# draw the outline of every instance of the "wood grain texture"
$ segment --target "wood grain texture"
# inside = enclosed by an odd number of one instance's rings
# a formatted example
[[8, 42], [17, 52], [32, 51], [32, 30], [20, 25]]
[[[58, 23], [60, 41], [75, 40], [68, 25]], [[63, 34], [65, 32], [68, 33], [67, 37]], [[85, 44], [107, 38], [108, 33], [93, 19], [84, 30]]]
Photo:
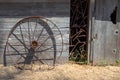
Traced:
[[117, 41], [117, 54], [116, 59], [119, 60], [120, 60], [120, 1], [118, 0], [117, 7], [118, 7], [117, 12], [117, 28], [118, 32]]
[[115, 0], [96, 0], [95, 3], [95, 21], [92, 22], [94, 22], [94, 26], [91, 27], [93, 27], [92, 30], [93, 36], [92, 34], [93, 44], [92, 46], [93, 50], [92, 48], [93, 52], [93, 63], [96, 64], [101, 64], [105, 63], [106, 64], [110, 64], [115, 63], [117, 54], [116, 55], [117, 51], [117, 44], [116, 39], [117, 41], [117, 37], [114, 33], [116, 29], [116, 25], [111, 22], [110, 17], [111, 14], [115, 8], [117, 4], [117, 1]]
[[[8, 35], [13, 26], [20, 20], [26, 17], [31, 16], [42, 16], [50, 20], [56, 24], [60, 30], [62, 34], [63, 38], [63, 50], [61, 59], [60, 56], [59, 58], [60, 53], [61, 52], [57, 51], [58, 55], [57, 53], [57, 61], [60, 63], [66, 62], [68, 61], [69, 53], [69, 22], [70, 10], [69, 12], [70, 6], [69, 8], [70, 3], [59, 3], [59, 0], [58, 3], [50, 3], [52, 4], [45, 3], [41, 3], [33, 4], [32, 3], [28, 4], [29, 3], [25, 3], [21, 4], [23, 3], [18, 4], [20, 3], [15, 4], [11, 3], [13, 4], [5, 3], [0, 3], [1, 4], [0, 7], [0, 18], [1, 16], [0, 21], [0, 63], [2, 63], [2, 57], [3, 57], [2, 55], [4, 51], [5, 45], [5, 44], [7, 40]], [[56, 29], [52, 30], [57, 34], [54, 35], [58, 35], [58, 33]], [[59, 38], [56, 36], [55, 38], [57, 42], [58, 42], [59, 42]], [[61, 46], [61, 44], [59, 45], [57, 45], [57, 47]], [[32, 4], [31, 6], [30, 4]], [[56, 43], [58, 44], [60, 43]], [[9, 6], [6, 6], [7, 5]]]
[[37, 3], [27, 2], [29, 3], [0, 3], [0, 16], [3, 17], [15, 17], [30, 16], [35, 16], [39, 15], [44, 16], [49, 16], [49, 17], [54, 16], [61, 17], [59, 16], [64, 17], [69, 16], [70, 12], [69, 11], [70, 6], [68, 5], [71, 3], [39, 3], [41, 2]]
[[17, 2], [20, 3], [24, 3], [27, 2], [25, 3], [30, 2], [69, 2], [71, 0], [0, 0], [0, 2], [15, 3]]
[[92, 63], [93, 61], [93, 53], [92, 50], [93, 52], [92, 48], [93, 50], [92, 46], [93, 44], [92, 37], [92, 32], [94, 24], [94, 12], [95, 4], [95, 0], [90, 0], [89, 7], [89, 29], [88, 33], [89, 31], [88, 36], [89, 34], [88, 38], [89, 36], [88, 41], [88, 63]]

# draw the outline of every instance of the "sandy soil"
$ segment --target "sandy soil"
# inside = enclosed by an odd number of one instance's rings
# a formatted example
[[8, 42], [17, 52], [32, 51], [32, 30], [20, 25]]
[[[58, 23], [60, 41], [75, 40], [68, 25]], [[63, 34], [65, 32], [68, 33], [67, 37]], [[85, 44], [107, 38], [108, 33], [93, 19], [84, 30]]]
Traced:
[[97, 66], [81, 65], [74, 64], [68, 63], [70, 64], [59, 65], [57, 66], [53, 69], [48, 70], [48, 68], [36, 66], [33, 66], [32, 70], [19, 70], [14, 67], [11, 66], [7, 67], [2, 67], [4, 66], [0, 65], [0, 80], [120, 80], [120, 67], [116, 66]]

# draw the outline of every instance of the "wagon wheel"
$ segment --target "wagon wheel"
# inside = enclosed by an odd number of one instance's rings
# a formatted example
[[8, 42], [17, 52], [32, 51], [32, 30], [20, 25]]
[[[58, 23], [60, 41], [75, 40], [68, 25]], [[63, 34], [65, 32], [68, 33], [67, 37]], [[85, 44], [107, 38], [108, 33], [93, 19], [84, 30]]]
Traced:
[[[4, 55], [4, 66], [11, 65], [18, 66], [28, 64], [34, 63], [35, 64], [42, 64], [53, 65], [54, 67], [56, 60], [56, 56], [59, 54], [57, 53], [62, 54], [63, 46], [63, 39], [60, 31], [56, 25], [54, 23], [47, 19], [42, 17], [29, 17], [21, 20], [16, 24], [15, 25], [10, 32], [8, 36], [8, 38], [5, 46]], [[57, 47], [58, 46], [60, 47]]]

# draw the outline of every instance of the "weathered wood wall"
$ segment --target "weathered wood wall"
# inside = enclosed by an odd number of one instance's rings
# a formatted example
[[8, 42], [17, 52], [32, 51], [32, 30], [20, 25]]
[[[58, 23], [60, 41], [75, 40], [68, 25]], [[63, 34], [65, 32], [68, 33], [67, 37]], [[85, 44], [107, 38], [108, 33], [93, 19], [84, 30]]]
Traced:
[[[116, 61], [120, 59], [120, 37], [119, 37], [120, 35], [119, 30], [120, 32], [119, 27], [120, 29], [119, 22], [120, 16], [119, 12], [120, 8], [119, 6], [120, 2], [117, 0], [91, 0], [94, 2], [91, 2], [91, 6], [92, 6], [90, 10], [91, 10], [91, 14], [92, 16], [90, 18], [90, 26], [89, 31], [91, 36], [88, 37], [90, 37], [89, 40], [90, 45], [89, 48], [90, 48], [89, 51], [90, 56], [88, 57], [92, 57], [90, 59], [90, 61], [93, 61], [93, 64], [111, 64], [116, 63]], [[112, 18], [111, 17], [112, 13], [114, 13], [116, 7], [117, 7], [116, 12]], [[113, 21], [111, 21], [112, 19], [113, 17]], [[116, 21], [116, 23], [113, 22]], [[116, 15], [116, 20], [115, 18]]]
[[[56, 24], [62, 33], [63, 37], [63, 50], [61, 59], [57, 60], [58, 63], [64, 62], [68, 61], [69, 51], [69, 22], [70, 10], [69, 12], [70, 8], [70, 1], [68, 0], [33, 0], [35, 1], [31, 0], [26, 0], [22, 1], [18, 0], [14, 0], [10, 1], [6, 0], [0, 0], [1, 4], [0, 2], [0, 58], [1, 56], [0, 61], [1, 64], [2, 62], [3, 57], [2, 55], [4, 50], [5, 44], [6, 41], [8, 36], [9, 32], [15, 24], [16, 23], [21, 19], [28, 16], [42, 16], [49, 19], [50, 20]], [[58, 55], [59, 57], [59, 52]]]
[[65, 2], [69, 3], [69, 0], [0, 0], [0, 2], [4, 2], [7, 3], [5, 2], [10, 3], [14, 3], [18, 2], [19, 3], [32, 2]]

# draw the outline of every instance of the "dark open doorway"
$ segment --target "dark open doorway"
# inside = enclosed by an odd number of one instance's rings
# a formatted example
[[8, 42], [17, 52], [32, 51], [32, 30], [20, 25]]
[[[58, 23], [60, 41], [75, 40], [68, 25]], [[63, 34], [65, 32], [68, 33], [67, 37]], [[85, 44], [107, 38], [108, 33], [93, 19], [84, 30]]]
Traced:
[[83, 63], [87, 63], [87, 49], [88, 43], [87, 45], [88, 33], [88, 26], [89, 22], [88, 24], [89, 18], [89, 0], [71, 0], [71, 4], [70, 15], [70, 60], [73, 61]]

